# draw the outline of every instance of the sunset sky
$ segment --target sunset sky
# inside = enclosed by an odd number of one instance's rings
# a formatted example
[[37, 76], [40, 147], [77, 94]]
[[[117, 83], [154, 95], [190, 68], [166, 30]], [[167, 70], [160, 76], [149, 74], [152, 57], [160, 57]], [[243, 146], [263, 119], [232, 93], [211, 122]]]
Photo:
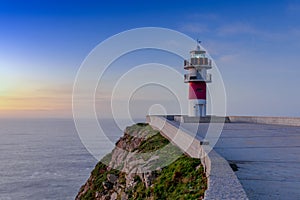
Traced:
[[[85, 58], [94, 47], [107, 38], [125, 30], [141, 27], [162, 27], [177, 30], [195, 39], [199, 38], [217, 64], [222, 74], [227, 93], [228, 115], [261, 115], [300, 116], [300, 95], [298, 87], [300, 86], [300, 63], [299, 59], [300, 45], [300, 2], [295, 0], [283, 0], [219, 1], [215, 0], [197, 1], [91, 1], [64, 0], [55, 2], [50, 0], [40, 1], [8, 1], [0, 0], [0, 117], [72, 117], [72, 87], [78, 69]], [[156, 61], [163, 61], [164, 57], [152, 52], [145, 52], [138, 57], [139, 63], [150, 62], [152, 58], [156, 57]], [[128, 69], [135, 63], [131, 62], [134, 57], [130, 56], [122, 62], [117, 62], [113, 72], [120, 73], [124, 68]], [[174, 58], [169, 64], [173, 64], [175, 69], [183, 73], [182, 60]], [[153, 91], [147, 98], [154, 100], [158, 98]], [[103, 100], [103, 104], [107, 104], [104, 88], [104, 93], [99, 94]]]

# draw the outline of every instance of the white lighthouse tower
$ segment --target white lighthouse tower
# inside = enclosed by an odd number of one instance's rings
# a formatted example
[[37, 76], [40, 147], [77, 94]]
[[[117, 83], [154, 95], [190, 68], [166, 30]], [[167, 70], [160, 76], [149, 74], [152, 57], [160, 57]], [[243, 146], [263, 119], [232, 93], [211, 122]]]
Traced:
[[200, 48], [199, 41], [197, 41], [197, 46], [195, 50], [190, 51], [190, 60], [184, 60], [184, 69], [189, 71], [184, 76], [184, 82], [189, 84], [189, 111], [188, 115], [195, 117], [206, 117], [206, 96], [207, 90], [206, 83], [210, 83], [212, 81], [211, 74], [207, 74], [207, 70], [212, 68], [212, 61], [208, 58], [205, 50]]

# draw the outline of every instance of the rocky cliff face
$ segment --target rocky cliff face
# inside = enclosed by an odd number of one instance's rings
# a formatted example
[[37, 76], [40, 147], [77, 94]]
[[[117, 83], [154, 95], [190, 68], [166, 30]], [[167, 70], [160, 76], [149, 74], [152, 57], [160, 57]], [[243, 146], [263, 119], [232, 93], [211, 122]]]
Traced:
[[148, 124], [137, 124], [130, 127], [127, 127], [122, 138], [119, 139], [113, 151], [102, 159], [96, 166], [88, 180], [81, 188], [75, 200], [91, 199], [102, 200], [115, 200], [120, 199], [124, 200], [131, 199], [203, 199], [204, 192], [207, 187], [207, 180], [203, 168], [199, 159], [194, 159], [182, 154], [182, 152], [175, 146], [171, 145], [167, 139], [163, 137], [160, 133], [154, 130]]

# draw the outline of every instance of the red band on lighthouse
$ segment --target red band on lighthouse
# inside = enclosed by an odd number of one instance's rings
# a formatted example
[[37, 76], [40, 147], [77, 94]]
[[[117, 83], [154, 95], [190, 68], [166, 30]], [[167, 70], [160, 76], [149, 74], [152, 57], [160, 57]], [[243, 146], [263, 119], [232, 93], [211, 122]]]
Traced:
[[202, 81], [198, 81], [200, 82], [189, 82], [189, 99], [202, 99], [206, 100], [206, 83]]

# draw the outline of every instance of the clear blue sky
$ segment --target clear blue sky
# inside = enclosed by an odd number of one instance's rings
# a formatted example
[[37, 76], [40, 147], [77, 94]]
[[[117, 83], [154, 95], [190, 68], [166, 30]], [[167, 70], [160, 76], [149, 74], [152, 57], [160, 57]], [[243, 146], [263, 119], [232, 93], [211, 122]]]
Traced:
[[45, 115], [54, 116], [69, 116], [71, 105], [71, 89], [77, 71], [81, 63], [90, 51], [100, 42], [115, 34], [132, 28], [152, 26], [170, 28], [184, 33], [193, 38], [198, 38], [203, 41], [203, 45], [215, 60], [222, 74], [227, 92], [228, 104], [228, 115], [275, 115], [300, 116], [300, 95], [298, 87], [300, 86], [300, 66], [299, 62], [300, 42], [300, 2], [295, 0], [280, 0], [224, 1], [219, 0], [193, 1], [66, 1], [29, 1], [0, 1], [0, 115], [5, 116], [24, 115], [41, 116]]

